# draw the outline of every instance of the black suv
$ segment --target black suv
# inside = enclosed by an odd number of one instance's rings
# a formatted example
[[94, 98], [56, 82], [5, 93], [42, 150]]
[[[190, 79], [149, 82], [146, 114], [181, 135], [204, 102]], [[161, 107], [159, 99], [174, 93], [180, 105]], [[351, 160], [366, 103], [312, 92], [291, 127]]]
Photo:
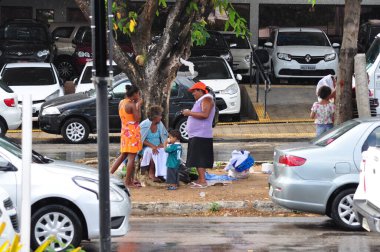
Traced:
[[54, 50], [53, 41], [47, 27], [45, 24], [34, 20], [26, 19], [14, 20], [5, 22], [0, 28], [0, 66], [4, 65], [5, 63], [24, 62], [52, 62], [54, 55]]
[[220, 32], [214, 31], [207, 31], [210, 35], [210, 37], [206, 40], [206, 44], [202, 46], [198, 46], [194, 45], [191, 48], [191, 57], [202, 56], [215, 56], [224, 58], [229, 64], [233, 69], [233, 57], [228, 45], [224, 37]]
[[369, 21], [361, 25], [359, 29], [358, 40], [357, 46], [358, 48], [358, 52], [361, 53], [365, 53], [369, 48], [376, 36], [376, 35], [380, 33], [380, 20], [369, 20]]

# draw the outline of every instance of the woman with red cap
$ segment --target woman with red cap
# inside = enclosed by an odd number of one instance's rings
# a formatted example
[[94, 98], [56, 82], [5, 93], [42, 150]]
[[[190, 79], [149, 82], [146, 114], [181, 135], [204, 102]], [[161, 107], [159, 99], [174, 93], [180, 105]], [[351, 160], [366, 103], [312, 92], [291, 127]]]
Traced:
[[190, 110], [186, 109], [182, 111], [184, 116], [188, 116], [187, 125], [187, 130], [189, 137], [186, 166], [189, 167], [196, 167], [198, 172], [198, 180], [192, 183], [191, 188], [207, 188], [207, 183], [205, 177], [206, 168], [212, 168], [214, 160], [213, 153], [213, 143], [212, 124], [215, 113], [215, 105], [213, 100], [213, 96], [209, 94], [205, 84], [201, 82], [196, 82], [189, 90], [193, 95], [196, 101], [192, 109]]

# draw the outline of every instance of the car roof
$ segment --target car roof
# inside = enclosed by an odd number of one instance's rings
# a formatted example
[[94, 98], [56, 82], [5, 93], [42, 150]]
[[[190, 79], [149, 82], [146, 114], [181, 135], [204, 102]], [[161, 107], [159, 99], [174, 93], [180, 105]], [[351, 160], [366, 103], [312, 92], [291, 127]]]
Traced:
[[26, 62], [24, 63], [9, 63], [5, 65], [5, 68], [12, 68], [29, 67], [35, 67], [48, 68], [52, 68], [51, 63], [37, 62]]
[[298, 27], [283, 27], [281, 28], [277, 28], [279, 32], [322, 32], [322, 30], [317, 28]]
[[368, 23], [375, 26], [380, 26], [380, 19], [371, 19], [366, 22], [367, 23]]

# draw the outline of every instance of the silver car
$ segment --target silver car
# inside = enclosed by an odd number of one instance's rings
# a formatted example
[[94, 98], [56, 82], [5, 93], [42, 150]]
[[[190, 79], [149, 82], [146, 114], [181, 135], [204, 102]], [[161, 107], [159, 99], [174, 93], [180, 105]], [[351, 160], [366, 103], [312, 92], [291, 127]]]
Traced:
[[376, 141], [376, 133], [380, 133], [380, 120], [375, 118], [367, 118], [365, 119], [357, 119], [348, 121], [336, 127], [308, 143], [296, 144], [275, 148], [274, 155], [274, 170], [272, 174], [269, 178], [269, 193], [272, 200], [280, 205], [289, 209], [326, 215], [332, 218], [338, 226], [348, 229], [355, 230], [361, 229], [361, 226], [352, 210], [353, 197], [359, 182], [359, 169], [363, 151], [367, 150], [369, 146], [374, 146]]
[[[99, 188], [98, 172], [95, 168], [64, 161], [52, 160], [33, 151], [31, 169], [31, 248], [35, 249], [52, 235], [56, 236], [56, 241], [51, 246], [54, 251], [65, 251], [70, 244], [76, 247], [83, 240], [99, 238], [100, 227], [99, 222]], [[20, 146], [0, 137], [0, 184], [5, 189], [16, 206], [17, 210], [20, 214], [21, 200], [22, 154]], [[129, 192], [124, 186], [123, 182], [117, 178], [111, 177], [110, 186], [110, 202], [111, 236], [122, 236], [126, 234], [129, 228], [129, 218], [131, 207]]]

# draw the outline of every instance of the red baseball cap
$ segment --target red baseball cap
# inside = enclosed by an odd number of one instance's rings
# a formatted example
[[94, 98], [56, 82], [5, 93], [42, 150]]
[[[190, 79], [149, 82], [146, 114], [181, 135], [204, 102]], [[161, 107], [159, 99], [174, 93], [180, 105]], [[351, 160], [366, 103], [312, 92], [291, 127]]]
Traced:
[[187, 90], [190, 92], [191, 92], [196, 89], [199, 89], [205, 91], [206, 95], [208, 92], [208, 91], [205, 84], [202, 82], [198, 82], [196, 83], [189, 89]]

